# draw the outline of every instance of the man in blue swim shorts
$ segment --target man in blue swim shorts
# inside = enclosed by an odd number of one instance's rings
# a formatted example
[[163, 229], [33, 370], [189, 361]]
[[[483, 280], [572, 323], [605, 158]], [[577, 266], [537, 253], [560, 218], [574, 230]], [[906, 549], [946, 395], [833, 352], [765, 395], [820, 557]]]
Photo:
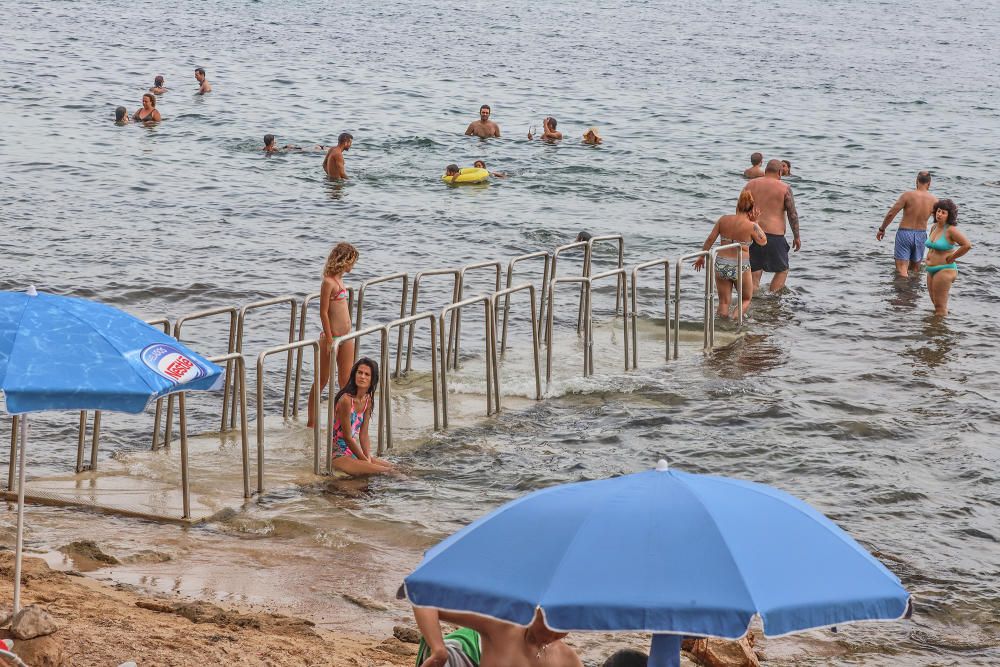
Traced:
[[925, 170], [917, 174], [916, 189], [902, 194], [886, 215], [876, 235], [876, 240], [881, 241], [884, 237], [885, 231], [899, 212], [903, 210], [903, 217], [895, 238], [894, 256], [897, 273], [902, 277], [908, 277], [911, 272], [919, 272], [920, 264], [924, 257], [924, 243], [927, 238], [927, 226], [933, 207], [938, 199], [929, 192], [931, 181], [931, 174]]

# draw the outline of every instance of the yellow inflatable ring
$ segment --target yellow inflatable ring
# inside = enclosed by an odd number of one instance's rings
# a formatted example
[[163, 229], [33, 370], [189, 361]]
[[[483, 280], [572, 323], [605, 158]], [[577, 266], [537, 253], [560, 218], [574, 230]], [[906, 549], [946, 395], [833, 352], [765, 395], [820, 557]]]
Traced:
[[468, 167], [460, 169], [460, 174], [454, 178], [446, 174], [442, 176], [442, 180], [450, 184], [469, 184], [480, 183], [488, 180], [490, 175], [488, 170], [474, 167]]

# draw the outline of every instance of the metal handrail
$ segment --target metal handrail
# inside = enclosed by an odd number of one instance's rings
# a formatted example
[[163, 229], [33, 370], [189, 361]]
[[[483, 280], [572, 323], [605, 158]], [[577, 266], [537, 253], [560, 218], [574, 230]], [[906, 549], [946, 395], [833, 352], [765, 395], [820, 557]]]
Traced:
[[[530, 283], [525, 283], [515, 286], [509, 286], [493, 295], [494, 308], [499, 309], [499, 297], [505, 298], [504, 326], [506, 329], [510, 295], [528, 289], [530, 301], [530, 313], [532, 336], [532, 348], [535, 374], [536, 394], [536, 400], [542, 400], [541, 389], [538, 322], [536, 312], [536, 293], [534, 285]], [[500, 391], [497, 391], [496, 400], [496, 406], [498, 413], [501, 409]], [[499, 387], [499, 378], [496, 383]]]
[[[583, 263], [581, 270], [581, 277], [586, 277], [587, 251], [588, 241], [575, 241], [575, 242], [556, 247], [552, 253], [551, 268], [549, 277], [551, 289], [551, 283], [557, 276], [558, 258], [561, 253], [578, 248], [582, 248], [584, 255], [582, 259]], [[542, 322], [548, 322], [544, 314], [548, 293], [542, 295], [543, 302], [542, 307]], [[582, 311], [583, 305], [583, 286], [581, 286], [580, 305], [580, 311]], [[546, 331], [546, 342], [550, 337]], [[548, 310], [551, 311], [551, 304], [548, 304]], [[578, 325], [577, 330], [579, 334], [580, 329]], [[552, 293], [550, 288], [549, 293]]]
[[663, 258], [642, 263], [633, 267], [632, 272], [631, 302], [632, 308], [632, 369], [638, 368], [638, 338], [637, 334], [638, 324], [638, 309], [637, 305], [638, 275], [641, 270], [662, 265], [664, 272], [664, 290], [665, 348], [665, 361], [670, 362], [670, 315], [669, 311], [670, 305], [670, 258]]
[[[484, 268], [493, 268], [495, 272], [495, 281], [494, 292], [498, 292], [501, 288], [501, 281], [502, 265], [500, 261], [484, 261], [463, 266], [460, 270], [459, 279], [459, 288], [455, 301], [461, 301], [464, 297], [465, 276], [467, 272]], [[452, 342], [454, 338], [454, 357], [451, 367], [457, 369], [459, 365], [459, 355], [461, 324], [461, 309], [457, 309], [455, 316], [453, 329], [449, 331], [448, 342], [448, 350], [452, 350]], [[494, 331], [497, 325], [494, 321]]]
[[[288, 304], [290, 313], [289, 331], [287, 343], [295, 343], [297, 305], [297, 297], [291, 296], [282, 296], [255, 302], [244, 306], [239, 310], [237, 337], [235, 351], [243, 354], [243, 345], [246, 317], [249, 312], [270, 306]], [[289, 349], [286, 364], [285, 383], [282, 415], [287, 418], [288, 414], [291, 373], [293, 361], [293, 350]], [[233, 398], [233, 407], [230, 415], [231, 421], [230, 428], [235, 427], [235, 404], [236, 398], [235, 393], [236, 387], [234, 378]]]
[[[331, 348], [330, 357], [331, 369], [335, 363], [340, 345], [347, 342], [376, 332], [380, 333], [381, 350], [379, 364], [380, 383], [378, 391], [379, 395], [378, 400], [377, 451], [378, 455], [382, 455], [388, 435], [383, 436], [384, 427], [387, 431], [388, 421], [383, 419], [383, 413], [387, 411], [388, 405], [386, 388], [388, 351], [388, 328], [384, 325], [377, 325], [352, 332], [337, 339]], [[335, 410], [335, 392], [331, 392], [331, 396], [328, 405], [328, 428], [326, 442], [325, 466], [327, 474], [332, 472], [332, 450], [334, 434]]]
[[[397, 280], [401, 281], [402, 286], [399, 318], [406, 318], [406, 309], [409, 286], [409, 275], [405, 272], [398, 272], [388, 275], [374, 278], [363, 282], [359, 289], [355, 324], [355, 328], [361, 328], [362, 324], [364, 297], [367, 289], [376, 285]], [[404, 332], [401, 328], [398, 335], [394, 376], [399, 378], [401, 371], [402, 352]], [[359, 357], [360, 341], [355, 344], [355, 362]]]
[[440, 368], [441, 372], [442, 420], [444, 429], [448, 428], [447, 361], [446, 339], [443, 333], [445, 319], [448, 314], [467, 306], [482, 302], [484, 306], [485, 334], [485, 347], [487, 416], [493, 414], [493, 400], [494, 390], [498, 390], [498, 385], [496, 379], [498, 368], [495, 343], [493, 295], [481, 295], [473, 297], [445, 306], [439, 316], [439, 326], [442, 333], [440, 338], [441, 352]]
[[[257, 425], [256, 432], [257, 454], [257, 494], [263, 493], [264, 445], [264, 408], [263, 404], [264, 390], [264, 362], [268, 356], [285, 352], [290, 353], [295, 350], [309, 347], [313, 349], [314, 373], [317, 387], [319, 383], [320, 366], [319, 361], [320, 348], [318, 338], [304, 341], [296, 341], [267, 349], [258, 354], [256, 364], [256, 417]], [[321, 440], [320, 435], [319, 420], [315, 419], [313, 427], [314, 453], [314, 472], [319, 475], [319, 463]], [[316, 391], [313, 398], [314, 408], [318, 413], [320, 392]]]
[[[246, 367], [244, 355], [234, 352], [207, 359], [213, 363], [220, 363], [235, 364], [236, 368], [242, 379], [239, 396], [241, 421], [240, 428], [244, 491], [244, 498], [250, 498], [249, 473], [249, 455], [248, 420], [245, 385]], [[226, 400], [224, 396], [224, 406]]]
[[[178, 318], [173, 327], [173, 337], [180, 341], [184, 323], [219, 315], [229, 314], [230, 318], [229, 337], [225, 355], [235, 353], [236, 330], [238, 318], [238, 308], [233, 306], [203, 310], [184, 315]], [[223, 407], [220, 431], [226, 431], [227, 414], [229, 406], [229, 397], [233, 360], [228, 360], [226, 366], [224, 384]], [[164, 437], [163, 446], [170, 446], [174, 404], [174, 396], [170, 395], [167, 399], [166, 422], [164, 429]], [[152, 451], [158, 450], [159, 416], [154, 419], [154, 429]], [[233, 403], [235, 407], [236, 402], [234, 397]]]
[[[298, 412], [299, 399], [301, 391], [301, 379], [303, 356], [302, 352], [303, 348], [297, 348], [295, 352], [295, 379], [293, 387], [293, 393], [291, 401], [292, 405], [292, 415], [297, 418]], [[306, 341], [307, 317], [308, 306], [312, 301], [320, 298], [321, 294], [320, 291], [304, 296], [302, 305], [299, 324], [298, 341]], [[353, 311], [354, 295], [354, 291], [353, 287], [347, 287], [348, 293], [348, 312]]]
[[[617, 242], [618, 253], [617, 268], [624, 268], [624, 237], [620, 234], [592, 236], [587, 242], [587, 246], [584, 259], [584, 275], [588, 277], [592, 276], [592, 269], [593, 247], [595, 243], [605, 241], [613, 241]], [[621, 302], [627, 298], [626, 291], [627, 278], [623, 276], [619, 279], [617, 287], [615, 311], [616, 316], [621, 306]], [[582, 320], [582, 298], [581, 300], [581, 307], [578, 314], [578, 321], [577, 330], [580, 331]]]
[[[743, 258], [743, 245], [737, 242], [732, 243], [715, 247], [710, 250], [713, 269], [719, 252], [728, 249], [739, 249], [737, 253], [737, 303], [738, 325], [742, 327], [744, 314], [742, 304], [744, 263]], [[714, 348], [715, 311], [713, 307], [713, 314], [711, 320], [711, 326], [710, 347]], [[713, 279], [712, 284], [713, 295], [714, 295], [716, 287]]]
[[[439, 394], [437, 372], [437, 340], [438, 332], [437, 328], [438, 322], [433, 312], [428, 311], [420, 314], [400, 318], [385, 325], [387, 336], [393, 328], [399, 328], [401, 334], [404, 326], [426, 319], [429, 320], [431, 339], [431, 371], [432, 397], [434, 421], [434, 430], [438, 431], [440, 427], [438, 401]], [[390, 408], [391, 394], [391, 379], [387, 372], [383, 385], [385, 394], [386, 442], [385, 449], [390, 450], [393, 446], [392, 412]], [[378, 454], [382, 455], [382, 451], [380, 447]]]
[[[507, 271], [506, 287], [510, 288], [513, 283], [514, 268], [516, 264], [538, 258], [544, 258], [544, 262], [541, 289], [542, 302], [547, 291], [552, 255], [547, 251], [538, 251], [516, 257], [510, 260]], [[508, 316], [510, 301], [510, 294], [506, 294], [505, 298], [501, 342], [499, 353], [502, 359], [506, 349], [508, 329]], [[538, 303], [538, 322], [542, 322], [542, 303]]]
[[686, 260], [706, 257], [705, 297], [704, 328], [704, 348], [709, 348], [710, 329], [709, 320], [711, 316], [711, 303], [712, 299], [711, 286], [713, 282], [714, 264], [712, 255], [710, 251], [699, 251], [684, 255], [677, 260], [675, 271], [674, 298], [674, 359], [678, 358], [679, 349], [680, 327], [680, 287], [681, 271]]
[[[452, 303], [458, 302], [459, 287], [461, 276], [461, 269], [451, 269], [438, 269], [418, 272], [414, 278], [410, 314], [413, 315], [417, 314], [420, 283], [426, 277], [442, 275], [449, 275], [453, 276], [453, 284]], [[414, 337], [414, 331], [415, 323], [412, 323], [409, 328], [407, 348], [407, 358], [405, 371], [408, 372], [412, 369], [412, 352]], [[444, 330], [443, 327], [439, 330], [442, 339], [444, 339]], [[456, 318], [453, 315], [453, 324]]]

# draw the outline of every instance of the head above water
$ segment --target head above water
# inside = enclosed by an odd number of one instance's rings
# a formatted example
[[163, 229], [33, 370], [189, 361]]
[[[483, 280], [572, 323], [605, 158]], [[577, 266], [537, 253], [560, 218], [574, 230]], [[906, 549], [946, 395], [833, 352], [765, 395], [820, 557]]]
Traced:
[[359, 256], [359, 251], [351, 244], [346, 242], [341, 242], [334, 247], [329, 254], [324, 267], [324, 276], [333, 276], [351, 271]]
[[762, 163], [763, 159], [763, 154], [759, 152], [754, 152], [750, 158], [751, 164], [754, 166], [758, 166]]
[[481, 169], [485, 169], [487, 168], [484, 161], [480, 160], [478, 160], [474, 162], [474, 167], [477, 168]]
[[154, 79], [154, 85], [157, 87], [162, 87], [164, 83], [164, 76], [162, 75], [157, 75]]
[[479, 111], [482, 121], [486, 121], [491, 114], [491, 109], [490, 105], [482, 104]]
[[576, 242], [584, 242], [589, 241], [593, 238], [592, 234], [586, 231], [581, 231], [576, 238]]
[[747, 190], [743, 190], [740, 194], [737, 205], [736, 210], [737, 213], [749, 213], [753, 211], [755, 206], [753, 195]]
[[206, 77], [206, 73], [204, 68], [199, 67], [194, 70], [196, 80], [197, 79], [200, 82], [204, 81]]
[[346, 132], [342, 132], [338, 137], [338, 146], [345, 148], [349, 148], [353, 140], [353, 135]]
[[943, 199], [936, 202], [933, 207], [932, 212], [933, 217], [937, 220], [937, 215], [939, 210], [947, 212], [947, 219], [945, 224], [950, 225], [957, 225], [958, 219], [958, 207], [951, 199]]
[[765, 174], [776, 174], [780, 176], [782, 169], [782, 164], [780, 160], [776, 159], [772, 159], [767, 162], [765, 169]]
[[127, 109], [123, 106], [118, 106], [115, 111], [115, 118], [116, 122], [123, 122], [127, 114]]
[[553, 117], [549, 116], [547, 120], [548, 120], [549, 125], [550, 129], [555, 130], [557, 126], [557, 120]]
[[269, 147], [273, 144], [275, 140], [275, 136], [272, 134], [266, 134], [263, 139], [265, 147]]
[[786, 160], [781, 160], [782, 168], [782, 173], [781, 171], [782, 176], [786, 176], [791, 174], [791, 165], [790, 161]]
[[648, 656], [644, 653], [640, 651], [629, 649], [625, 649], [616, 652], [606, 660], [603, 667], [647, 667], [648, 663]]
[[925, 186], [929, 188], [932, 178], [932, 174], [928, 171], [922, 171], [917, 174], [916, 180], [917, 186]]
[[143, 96], [143, 104], [145, 107], [145, 102], [148, 101], [150, 107], [155, 108], [156, 106], [156, 96], [150, 93], [145, 93]]
[[374, 394], [379, 382], [379, 366], [375, 361], [367, 357], [362, 357], [355, 363], [350, 372], [348, 381], [343, 388], [338, 391], [334, 399], [334, 405], [338, 402], [343, 395], [348, 394], [354, 396], [358, 396], [359, 392], [359, 369], [366, 369], [368, 377], [364, 378], [364, 373], [362, 370], [362, 376], [361, 385], [367, 385], [363, 393], [369, 395]]
[[445, 175], [452, 176], [460, 174], [460, 169], [457, 164], [450, 164], [446, 166]]

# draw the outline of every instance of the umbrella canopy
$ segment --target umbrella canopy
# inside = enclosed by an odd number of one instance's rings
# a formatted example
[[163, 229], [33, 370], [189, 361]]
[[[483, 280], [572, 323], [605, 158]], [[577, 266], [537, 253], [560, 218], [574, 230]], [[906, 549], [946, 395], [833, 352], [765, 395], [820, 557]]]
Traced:
[[27, 292], [0, 292], [0, 389], [4, 390], [8, 412], [15, 413], [57, 409], [104, 410], [138, 413], [152, 400], [178, 390], [207, 390], [222, 387], [222, 370], [155, 328], [116, 308], [92, 301], [35, 292]]
[[746, 481], [672, 471], [662, 461], [657, 470], [604, 480], [556, 486], [527, 495], [474, 522], [427, 552], [422, 563], [405, 581], [406, 594], [413, 605], [479, 613], [526, 626], [540, 607], [550, 628], [562, 631], [645, 631], [675, 635], [669, 646], [679, 648], [679, 635], [717, 636], [736, 639], [745, 635], [753, 616], [759, 613], [769, 636], [855, 621], [903, 618], [910, 598], [898, 579], [853, 539], [816, 510], [782, 491]]

